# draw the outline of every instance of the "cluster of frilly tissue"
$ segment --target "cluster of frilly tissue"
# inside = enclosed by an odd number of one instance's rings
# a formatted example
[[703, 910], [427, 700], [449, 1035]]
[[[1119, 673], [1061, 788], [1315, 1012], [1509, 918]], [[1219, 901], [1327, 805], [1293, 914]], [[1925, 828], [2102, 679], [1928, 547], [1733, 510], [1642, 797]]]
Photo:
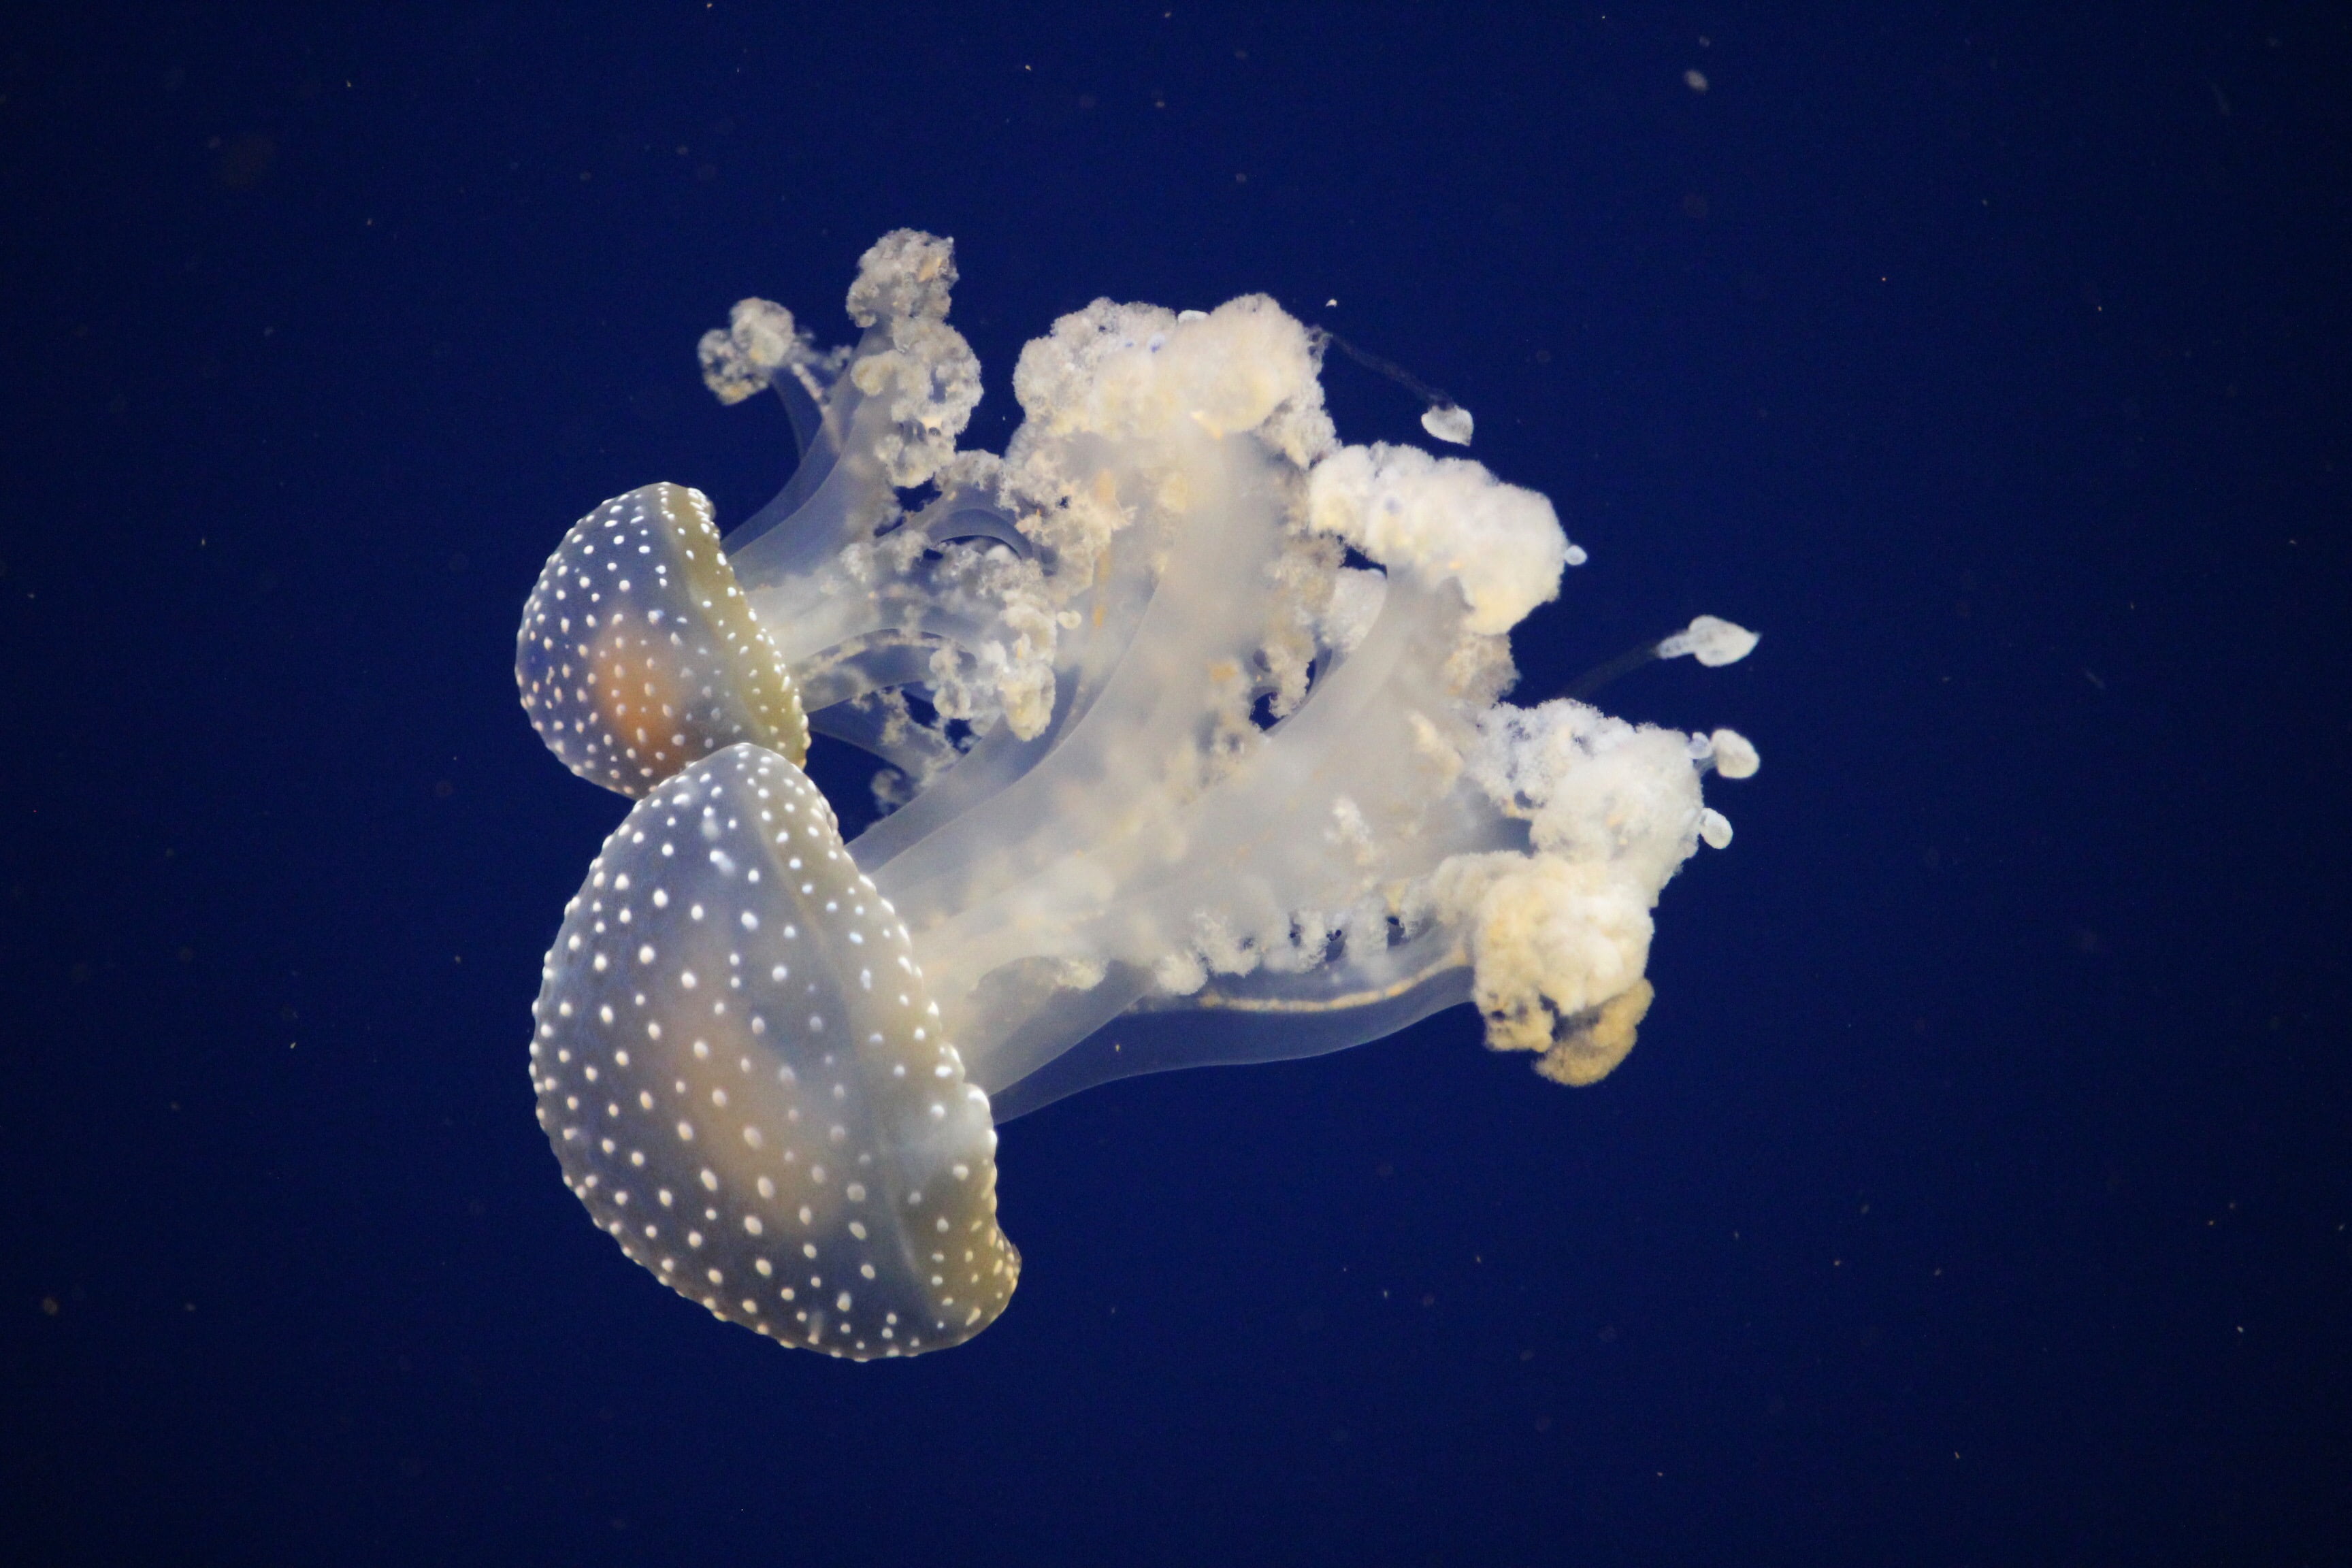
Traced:
[[[530, 1055], [541, 1116], [572, 1188], [629, 1256], [713, 1313], [783, 1342], [860, 1360], [958, 1344], [1003, 1310], [1020, 1265], [996, 1218], [994, 1121], [1112, 1077], [1181, 1066], [1295, 1058], [1373, 1039], [1460, 1002], [1485, 1015], [1487, 1041], [1564, 1084], [1592, 1083], [1624, 1058], [1652, 996], [1644, 973], [1658, 893], [1699, 842], [1727, 844], [1730, 826], [1701, 800], [1702, 775], [1752, 773], [1756, 752], [1728, 730], [1700, 737], [1623, 721], [1570, 700], [1513, 707], [1509, 634], [1580, 560], [1544, 497], [1412, 447], [1339, 443], [1318, 380], [1324, 340], [1259, 295], [1205, 312], [1097, 301], [1024, 348], [1013, 381], [1024, 418], [1002, 458], [955, 445], [982, 392], [977, 359], [947, 319], [955, 269], [949, 240], [899, 230], [867, 252], [847, 301], [861, 341], [826, 353], [776, 303], [747, 299], [700, 345], [705, 380], [728, 403], [772, 388], [794, 416], [803, 460], [778, 499], [723, 538], [700, 491], [659, 482], [596, 507], [563, 538], [526, 605], [517, 650], [523, 706], [570, 769], [636, 802], [597, 855], [547, 957]], [[802, 766], [814, 730], [874, 753], [884, 816], [851, 844]], [[1706, 616], [1654, 650], [1727, 663], [1754, 636]], [[1468, 416], [1447, 407], [1425, 423], [1439, 437], [1465, 437]]]

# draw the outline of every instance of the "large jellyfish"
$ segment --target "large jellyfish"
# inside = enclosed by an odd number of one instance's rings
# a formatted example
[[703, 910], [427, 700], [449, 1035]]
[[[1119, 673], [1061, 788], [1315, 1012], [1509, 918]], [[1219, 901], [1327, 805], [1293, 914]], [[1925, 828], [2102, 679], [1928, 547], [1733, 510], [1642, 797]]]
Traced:
[[[1659, 891], [1696, 846], [1730, 840], [1700, 783], [1754, 772], [1756, 750], [1730, 730], [1696, 736], [1620, 721], [1569, 699], [1514, 707], [1508, 634], [1580, 560], [1544, 497], [1412, 447], [1339, 445], [1317, 379], [1325, 340], [1258, 295], [1204, 312], [1097, 301], [1024, 348], [1013, 381], [1025, 418], [1002, 457], [955, 446], [981, 391], [978, 361], [947, 319], [955, 270], [950, 241], [898, 230], [867, 251], [847, 302], [861, 341], [823, 352], [782, 305], [747, 299], [699, 346], [707, 384], [728, 403], [773, 388], [793, 415], [803, 461], [776, 500], [723, 537], [701, 492], [655, 483], [594, 509], [563, 538], [526, 605], [517, 651], [523, 705], [559, 759], [636, 803], [595, 858], [546, 959], [530, 1054], [539, 1112], [572, 1189], [629, 1256], [710, 1311], [772, 1338], [859, 1360], [952, 1346], [992, 1322], [1014, 1289], [1020, 1258], [996, 1224], [995, 1121], [1110, 1078], [1179, 1067], [1303, 1057], [1380, 1037], [1448, 1005], [1475, 1005], [1493, 1048], [1530, 1053], [1545, 1078], [1589, 1085], [1624, 1058], [1653, 995], [1644, 973]], [[884, 815], [852, 843], [801, 767], [814, 730], [871, 752]], [[1640, 654], [1732, 662], [1756, 637], [1706, 616]]]

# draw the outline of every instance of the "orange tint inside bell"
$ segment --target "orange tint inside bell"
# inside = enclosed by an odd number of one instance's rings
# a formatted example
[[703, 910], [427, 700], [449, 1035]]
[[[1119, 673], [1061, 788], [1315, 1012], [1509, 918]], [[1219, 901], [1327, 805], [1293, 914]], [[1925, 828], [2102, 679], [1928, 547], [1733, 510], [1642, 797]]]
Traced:
[[600, 635], [592, 651], [591, 668], [594, 706], [618, 752], [627, 759], [654, 768], [651, 783], [698, 759], [679, 739], [693, 740], [684, 721], [692, 695], [679, 686], [674, 675], [629, 648], [622, 634], [609, 629]]

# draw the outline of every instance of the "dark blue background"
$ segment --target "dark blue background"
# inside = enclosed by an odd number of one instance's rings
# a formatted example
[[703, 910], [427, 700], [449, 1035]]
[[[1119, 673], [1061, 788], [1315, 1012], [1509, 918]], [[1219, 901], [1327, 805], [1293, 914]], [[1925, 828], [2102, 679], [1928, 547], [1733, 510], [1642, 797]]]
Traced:
[[[2317, 1563], [2352, 1559], [2352, 1089], [2346, 1025], [2347, 326], [2352, 37], [2343, 6], [1949, 5], [783, 7], [111, 10], [0, 25], [0, 1489], [11, 1560], [39, 1563]], [[784, 300], [833, 341], [857, 253], [902, 224], [958, 239], [957, 316], [992, 377], [973, 437], [1001, 442], [1019, 343], [1098, 293], [1189, 308], [1260, 289], [1450, 390], [1479, 415], [1477, 457], [1551, 497], [1594, 560], [1519, 636], [1527, 699], [1704, 609], [1765, 631], [1737, 669], [1652, 668], [1607, 694], [1627, 714], [1752, 734], [1765, 770], [1717, 795], [1740, 835], [1667, 889], [1642, 1046], [1605, 1086], [1570, 1093], [1484, 1051], [1464, 1011], [1336, 1058], [1122, 1083], [1012, 1125], [1002, 1153], [1005, 1222], [1028, 1266], [1004, 1321], [953, 1353], [863, 1368], [778, 1351], [671, 1298], [584, 1222], [533, 1122], [522, 1053], [540, 953], [618, 802], [564, 774], [522, 721], [509, 673], [518, 605], [547, 550], [590, 504], [655, 478], [700, 484], [740, 518], [784, 475], [782, 417], [708, 399], [690, 350], [741, 294]], [[1411, 400], [1336, 362], [1331, 401], [1350, 439], [1415, 436]]]

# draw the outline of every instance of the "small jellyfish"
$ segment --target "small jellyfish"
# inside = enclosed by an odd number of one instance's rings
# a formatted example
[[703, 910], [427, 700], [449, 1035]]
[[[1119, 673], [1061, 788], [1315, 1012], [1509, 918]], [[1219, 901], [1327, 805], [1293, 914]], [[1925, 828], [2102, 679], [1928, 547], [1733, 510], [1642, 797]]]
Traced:
[[743, 600], [701, 491], [655, 483], [605, 503], [577, 521], [548, 562], [526, 603], [517, 647], [517, 679], [524, 709], [549, 748], [578, 775], [633, 797], [722, 746], [749, 739], [798, 760], [805, 754], [809, 733], [795, 682]]
[[[1096, 301], [1024, 350], [1013, 383], [1025, 416], [1002, 457], [956, 446], [979, 395], [979, 364], [947, 319], [956, 273], [948, 240], [899, 230], [868, 251], [848, 300], [859, 343], [823, 352], [781, 305], [747, 300], [699, 347], [707, 383], [727, 403], [772, 387], [792, 415], [803, 461], [777, 498], [721, 540], [698, 492], [653, 485], [594, 510], [566, 536], [525, 611], [517, 670], [534, 724], [568, 766], [638, 802], [593, 866], [548, 958], [531, 1060], [542, 1118], [573, 1190], [632, 1257], [710, 1310], [782, 1340], [860, 1359], [941, 1348], [978, 1331], [1003, 1308], [1020, 1265], [995, 1222], [994, 1122], [1123, 1074], [1338, 1050], [1466, 1002], [1485, 1016], [1486, 1041], [1562, 1084], [1592, 1084], [1622, 1062], [1654, 997], [1645, 973], [1659, 893], [1696, 848], [1732, 839], [1701, 784], [1755, 772], [1756, 749], [1728, 729], [1696, 736], [1622, 721], [1572, 698], [1516, 706], [1509, 635], [1582, 560], [1543, 496], [1413, 447], [1342, 445], [1322, 404], [1319, 335], [1258, 295], [1201, 311]], [[812, 730], [872, 752], [884, 816], [849, 845], [799, 765]], [[1752, 649], [1754, 634], [1706, 616], [1596, 673], [1686, 652], [1718, 666]]]

